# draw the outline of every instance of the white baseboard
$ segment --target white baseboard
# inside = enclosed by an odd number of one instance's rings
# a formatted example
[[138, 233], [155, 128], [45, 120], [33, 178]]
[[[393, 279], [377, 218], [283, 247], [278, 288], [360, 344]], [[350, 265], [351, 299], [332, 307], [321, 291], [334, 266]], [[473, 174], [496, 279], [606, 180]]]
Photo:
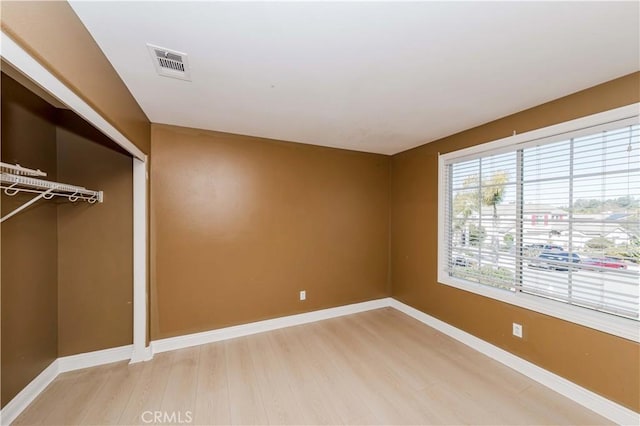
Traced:
[[130, 361], [130, 364], [149, 361], [153, 358], [153, 354], [150, 346], [144, 347], [146, 348], [136, 350], [134, 346]]
[[299, 314], [219, 329], [158, 340], [151, 341], [152, 353], [158, 353], [210, 343], [254, 334], [308, 323], [390, 306], [390, 297], [381, 299]]
[[258, 333], [322, 320], [390, 306], [390, 298], [376, 300], [268, 320], [199, 333], [154, 341], [151, 346], [135, 353], [133, 345], [129, 345], [59, 358], [54, 361], [0, 411], [0, 425], [7, 425], [14, 421], [27, 406], [61, 373], [127, 360], [133, 363], [152, 360], [153, 354]]
[[4, 407], [0, 412], [0, 425], [10, 425], [34, 399], [56, 378], [59, 373], [57, 360], [55, 360], [37, 376]]
[[289, 327], [385, 307], [392, 307], [492, 358], [551, 389], [619, 424], [640, 425], [640, 414], [618, 404], [487, 342], [392, 298], [384, 298], [377, 300], [332, 308], [193, 334], [153, 341], [145, 351], [135, 354], [131, 345], [59, 358], [53, 362], [0, 411], [0, 424], [4, 425], [13, 422], [26, 407], [61, 373], [130, 359], [132, 363], [151, 359], [153, 354], [168, 351]]
[[121, 361], [128, 360], [132, 358], [133, 344], [124, 346], [74, 355], [58, 358], [58, 369], [59, 373], [82, 369], [111, 363]]
[[418, 310], [395, 299], [391, 299], [390, 306], [447, 335], [515, 370], [587, 408], [621, 425], [640, 425], [640, 414], [605, 398], [574, 383], [500, 348]]
[[6, 405], [0, 412], [0, 425], [10, 425], [34, 399], [61, 373], [97, 366], [125, 360], [129, 360], [132, 356], [133, 344], [124, 346], [69, 356], [57, 358]]

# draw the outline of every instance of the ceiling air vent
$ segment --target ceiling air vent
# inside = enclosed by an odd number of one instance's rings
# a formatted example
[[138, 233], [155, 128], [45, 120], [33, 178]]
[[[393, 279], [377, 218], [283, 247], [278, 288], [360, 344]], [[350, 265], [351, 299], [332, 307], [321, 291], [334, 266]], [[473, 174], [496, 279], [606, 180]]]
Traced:
[[187, 55], [188, 54], [149, 44], [146, 44], [151, 55], [156, 70], [159, 75], [174, 78], [191, 81]]

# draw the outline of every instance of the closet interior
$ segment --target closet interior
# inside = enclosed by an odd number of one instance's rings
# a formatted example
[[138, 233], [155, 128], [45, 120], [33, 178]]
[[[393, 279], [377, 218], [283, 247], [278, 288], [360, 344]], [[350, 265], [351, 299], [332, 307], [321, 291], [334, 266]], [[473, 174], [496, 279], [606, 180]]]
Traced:
[[19, 73], [3, 62], [1, 81], [1, 247], [1, 372], [2, 378], [1, 399], [3, 407], [56, 358], [132, 344], [133, 314], [133, 194], [132, 158], [128, 153], [84, 120]]

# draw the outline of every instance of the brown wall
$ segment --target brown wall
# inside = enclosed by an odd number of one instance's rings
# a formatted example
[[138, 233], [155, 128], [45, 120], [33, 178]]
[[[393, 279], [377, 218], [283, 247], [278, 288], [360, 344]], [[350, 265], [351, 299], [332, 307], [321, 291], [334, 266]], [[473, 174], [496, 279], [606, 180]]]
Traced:
[[0, 16], [2, 29], [16, 42], [98, 112], [145, 153], [149, 153], [150, 135], [150, 122], [88, 31], [66, 1], [9, 1], [3, 0], [0, 4]]
[[74, 183], [90, 188], [104, 191], [104, 202], [100, 204], [76, 203], [60, 203], [58, 207], [58, 290], [59, 356], [63, 356], [120, 346], [132, 343], [133, 313], [132, 305], [133, 289], [133, 224], [132, 161], [131, 157], [108, 148], [111, 142], [73, 113], [69, 111], [60, 111], [58, 118], [57, 143], [58, 177], [60, 181]]
[[[57, 209], [55, 203], [39, 203], [2, 223], [1, 228], [1, 337], [1, 401], [2, 407], [57, 357], [57, 235], [56, 231]], [[49, 173], [48, 178], [56, 179], [56, 142], [55, 109], [9, 78], [2, 74], [1, 89], [2, 135], [2, 161], [40, 169]], [[2, 191], [2, 215], [6, 214], [30, 199], [31, 195], [17, 195], [9, 198]]]
[[[154, 124], [152, 130], [151, 195], [152, 278], [152, 338], [157, 339], [379, 298], [388, 296], [388, 248], [389, 156], [377, 155]], [[298, 301], [299, 290], [307, 290], [307, 301]]]
[[[560, 99], [396, 155], [392, 157], [391, 204], [391, 245], [392, 291], [393, 297], [564, 377], [574, 382], [636, 411], [640, 411], [640, 351], [637, 343], [450, 287], [437, 283], [437, 231], [437, 153], [444, 153], [509, 136], [514, 130], [520, 133], [640, 101], [640, 73], [636, 73]], [[524, 326], [525, 334], [524, 340], [511, 336], [511, 322], [518, 322]]]

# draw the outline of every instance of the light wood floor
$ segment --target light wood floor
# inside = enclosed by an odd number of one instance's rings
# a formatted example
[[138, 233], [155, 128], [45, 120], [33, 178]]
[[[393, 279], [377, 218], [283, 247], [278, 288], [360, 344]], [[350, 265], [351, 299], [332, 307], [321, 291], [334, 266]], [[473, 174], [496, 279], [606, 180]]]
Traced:
[[176, 423], [192, 420], [192, 424], [563, 424], [609, 424], [607, 420], [552, 391], [391, 308], [378, 310], [157, 355], [150, 362], [132, 365], [123, 362], [60, 375], [13, 424], [145, 424], [143, 420], [153, 420], [154, 411], [165, 412]]

